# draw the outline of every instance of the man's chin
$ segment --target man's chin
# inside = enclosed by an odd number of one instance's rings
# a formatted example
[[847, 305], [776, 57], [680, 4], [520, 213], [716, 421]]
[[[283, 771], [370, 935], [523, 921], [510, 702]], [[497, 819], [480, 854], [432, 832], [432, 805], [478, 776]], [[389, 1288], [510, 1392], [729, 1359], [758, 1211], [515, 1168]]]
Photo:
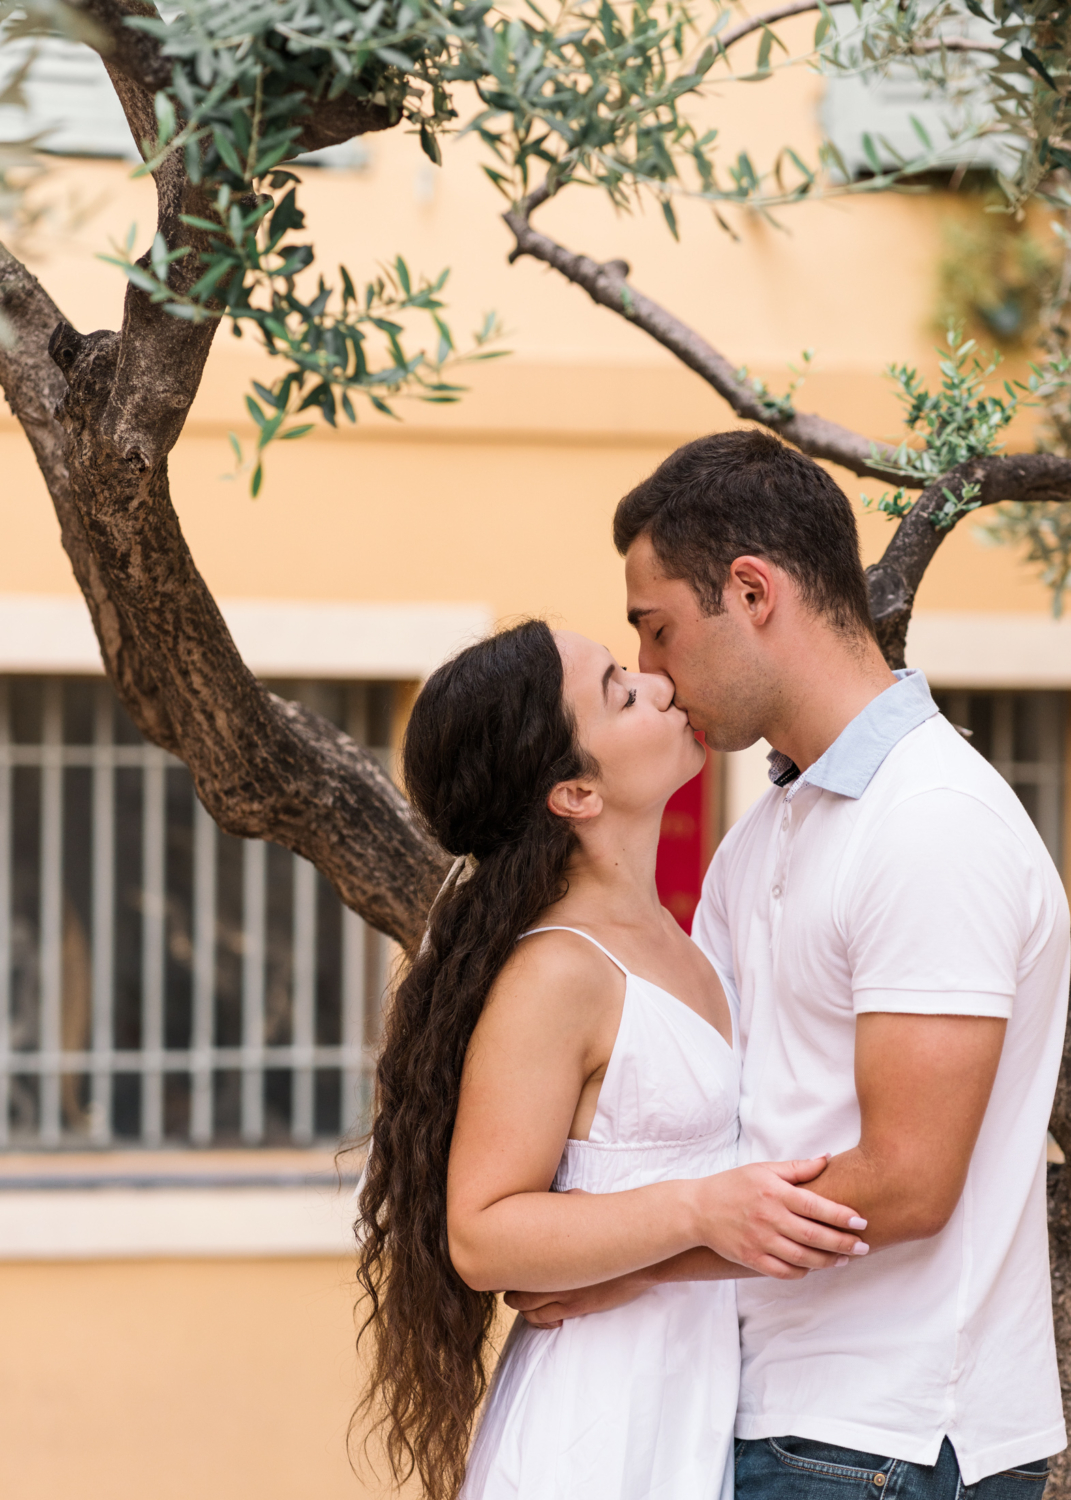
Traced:
[[706, 744], [709, 749], [724, 753], [734, 753], [749, 749], [762, 739], [761, 733], [728, 727], [723, 724], [697, 722], [695, 716], [689, 716], [694, 728], [703, 730]]

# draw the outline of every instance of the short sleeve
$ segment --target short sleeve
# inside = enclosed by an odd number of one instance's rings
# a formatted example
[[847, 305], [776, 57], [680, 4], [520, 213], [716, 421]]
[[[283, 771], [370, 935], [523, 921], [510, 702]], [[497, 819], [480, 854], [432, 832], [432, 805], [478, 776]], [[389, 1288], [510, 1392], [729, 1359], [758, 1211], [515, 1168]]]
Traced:
[[1002, 818], [977, 798], [955, 790], [938, 789], [913, 796], [891, 810], [853, 862], [844, 896], [845, 931], [855, 1013], [886, 1012], [1010, 1017], [1017, 986], [1020, 961], [1031, 931], [1031, 892], [1037, 890], [1036, 860]]
[[717, 970], [732, 969], [732, 946], [725, 895], [725, 874], [727, 859], [727, 842], [723, 840], [722, 844], [715, 853], [703, 882], [700, 898], [693, 917], [691, 937]]

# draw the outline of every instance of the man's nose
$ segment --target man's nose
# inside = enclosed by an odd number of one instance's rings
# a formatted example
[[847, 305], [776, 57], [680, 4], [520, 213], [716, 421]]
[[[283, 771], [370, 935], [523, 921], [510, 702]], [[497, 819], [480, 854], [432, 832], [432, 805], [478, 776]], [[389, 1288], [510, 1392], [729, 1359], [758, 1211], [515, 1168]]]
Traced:
[[675, 685], [672, 679], [665, 673], [655, 673], [662, 679], [658, 685], [659, 693], [659, 707], [666, 712], [673, 704], [675, 697]]

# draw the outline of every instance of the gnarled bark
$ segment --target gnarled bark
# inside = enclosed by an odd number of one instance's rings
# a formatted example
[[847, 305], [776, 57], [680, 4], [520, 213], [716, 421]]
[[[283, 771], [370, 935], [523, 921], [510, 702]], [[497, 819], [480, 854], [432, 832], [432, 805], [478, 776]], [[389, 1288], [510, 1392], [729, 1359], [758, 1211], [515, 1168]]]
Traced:
[[933, 482], [920, 496], [898, 527], [880, 562], [867, 570], [871, 609], [884, 655], [893, 669], [905, 666], [905, 642], [916, 593], [929, 564], [950, 529], [937, 529], [931, 519], [947, 502], [946, 490], [959, 498], [966, 483], [980, 486], [975, 498], [979, 505], [1016, 501], [1066, 500], [1071, 497], [1071, 460], [1048, 454], [1032, 454], [996, 455], [970, 460]]

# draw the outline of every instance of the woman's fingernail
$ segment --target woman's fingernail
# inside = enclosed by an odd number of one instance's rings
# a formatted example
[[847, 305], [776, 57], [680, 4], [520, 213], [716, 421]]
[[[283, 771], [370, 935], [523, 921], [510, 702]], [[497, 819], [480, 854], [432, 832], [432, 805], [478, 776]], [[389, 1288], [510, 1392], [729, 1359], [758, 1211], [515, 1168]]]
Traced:
[[853, 1230], [857, 1231], [861, 1231], [866, 1229], [868, 1221], [858, 1216], [854, 1216], [849, 1220], [848, 1227]]
[[851, 1254], [859, 1256], [863, 1256], [869, 1253], [869, 1245], [860, 1241], [853, 1246]]
[[834, 1262], [834, 1268], [843, 1267], [849, 1263], [849, 1257], [846, 1255], [839, 1255]]

